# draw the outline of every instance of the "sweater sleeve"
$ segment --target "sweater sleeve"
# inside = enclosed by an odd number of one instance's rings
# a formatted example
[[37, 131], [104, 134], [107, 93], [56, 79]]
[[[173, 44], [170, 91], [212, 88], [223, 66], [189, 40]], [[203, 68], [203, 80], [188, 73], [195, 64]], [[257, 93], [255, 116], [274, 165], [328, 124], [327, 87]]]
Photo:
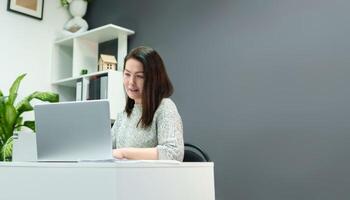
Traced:
[[121, 123], [121, 117], [122, 113], [118, 113], [115, 121], [111, 129], [112, 143], [113, 150], [114, 149], [116, 149], [118, 131], [120, 127]]
[[183, 129], [182, 121], [180, 116], [174, 103], [169, 99], [162, 107], [159, 111], [159, 115], [157, 117], [157, 127], [158, 143], [157, 147], [158, 153], [158, 160], [174, 160], [183, 161], [184, 153]]

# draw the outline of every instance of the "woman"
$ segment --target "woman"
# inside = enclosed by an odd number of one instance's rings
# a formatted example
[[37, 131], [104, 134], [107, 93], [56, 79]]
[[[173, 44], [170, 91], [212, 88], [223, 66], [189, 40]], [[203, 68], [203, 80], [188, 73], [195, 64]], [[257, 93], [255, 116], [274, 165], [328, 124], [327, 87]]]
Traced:
[[163, 61], [157, 52], [151, 48], [147, 47], [139, 47], [132, 50], [125, 58], [124, 62], [123, 81], [125, 90], [128, 96], [124, 112], [118, 114], [115, 122], [112, 128], [113, 146], [113, 156], [118, 159], [163, 160], [175, 160], [182, 161], [184, 153], [183, 131], [182, 120], [173, 101], [169, 98], [173, 92], [173, 87], [168, 77]]

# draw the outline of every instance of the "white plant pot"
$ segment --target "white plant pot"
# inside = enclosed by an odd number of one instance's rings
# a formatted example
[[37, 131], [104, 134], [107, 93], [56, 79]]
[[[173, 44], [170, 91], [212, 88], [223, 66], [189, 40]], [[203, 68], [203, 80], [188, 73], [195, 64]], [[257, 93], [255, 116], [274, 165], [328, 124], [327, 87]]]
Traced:
[[73, 0], [70, 4], [69, 6], [69, 10], [72, 16], [75, 17], [83, 17], [86, 13], [87, 7], [87, 3], [88, 5], [87, 1], [81, 0]]
[[82, 18], [86, 13], [87, 7], [87, 1], [83, 0], [72, 0], [72, 1], [69, 5], [69, 12], [71, 13], [72, 17], [71, 19], [66, 22], [63, 28], [62, 32], [63, 36], [69, 36], [77, 34], [82, 33], [88, 30], [88, 25], [86, 21]]

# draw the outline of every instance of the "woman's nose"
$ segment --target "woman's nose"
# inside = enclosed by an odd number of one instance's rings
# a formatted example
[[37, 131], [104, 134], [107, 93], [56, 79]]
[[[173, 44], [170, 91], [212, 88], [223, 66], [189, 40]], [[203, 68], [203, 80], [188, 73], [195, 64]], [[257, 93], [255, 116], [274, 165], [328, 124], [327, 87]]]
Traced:
[[130, 84], [134, 85], [135, 83], [135, 77], [133, 76], [131, 76], [129, 80], [129, 84]]

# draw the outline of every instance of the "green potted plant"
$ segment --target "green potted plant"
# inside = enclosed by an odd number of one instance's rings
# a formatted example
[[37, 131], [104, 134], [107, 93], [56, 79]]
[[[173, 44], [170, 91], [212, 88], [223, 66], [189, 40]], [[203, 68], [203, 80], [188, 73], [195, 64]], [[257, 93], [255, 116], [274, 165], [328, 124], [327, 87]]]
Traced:
[[[69, 3], [72, 3], [73, 0], [60, 0], [62, 6], [67, 7], [71, 4]], [[86, 3], [93, 1], [91, 0], [83, 0], [83, 1], [88, 2]]]
[[22, 113], [32, 111], [33, 107], [30, 102], [34, 99], [49, 102], [59, 102], [59, 95], [55, 93], [51, 92], [34, 92], [17, 103], [15, 103], [17, 96], [17, 92], [19, 87], [22, 80], [27, 74], [22, 74], [14, 81], [9, 90], [9, 95], [5, 97], [3, 93], [0, 89], [0, 154], [0, 161], [11, 160], [12, 153], [13, 133], [15, 131], [20, 131], [24, 127], [26, 127], [34, 131], [35, 131], [35, 121], [23, 121]]

